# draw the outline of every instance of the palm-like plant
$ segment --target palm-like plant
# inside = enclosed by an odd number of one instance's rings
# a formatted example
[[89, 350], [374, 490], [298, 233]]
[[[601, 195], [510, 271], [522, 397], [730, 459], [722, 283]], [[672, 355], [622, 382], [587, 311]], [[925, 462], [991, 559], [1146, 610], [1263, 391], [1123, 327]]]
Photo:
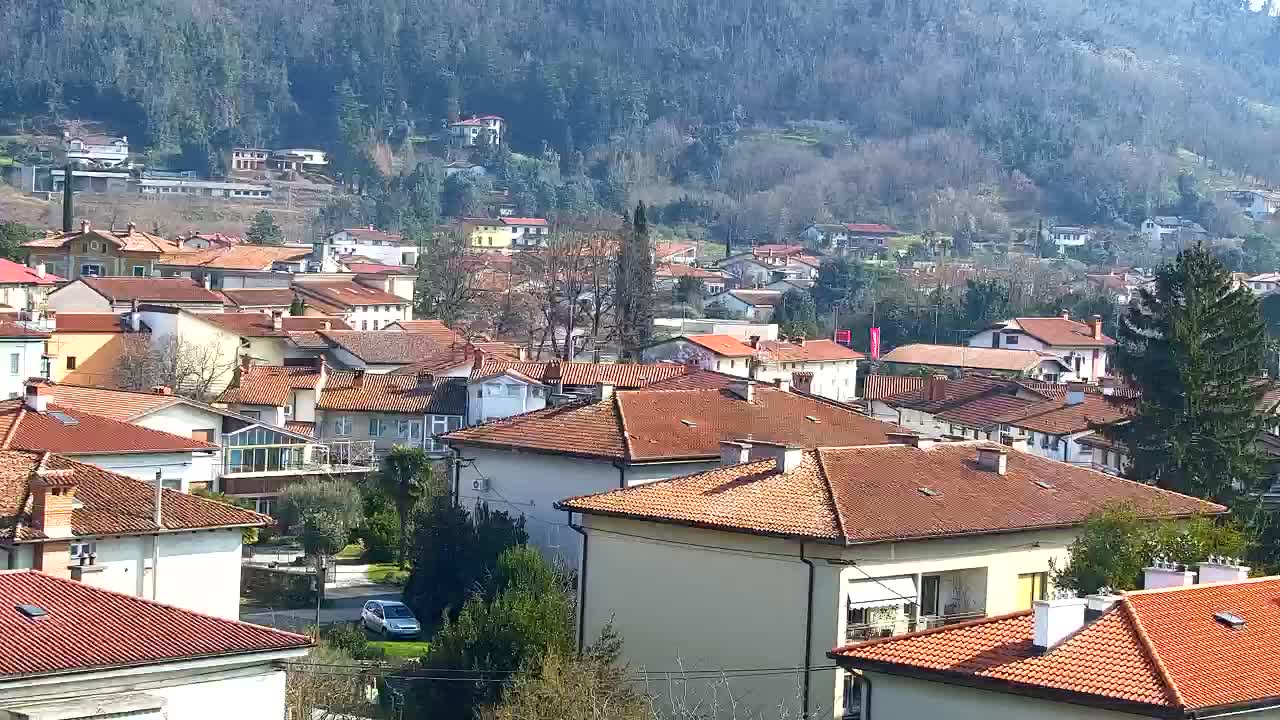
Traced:
[[410, 516], [420, 500], [428, 493], [435, 479], [431, 461], [422, 448], [398, 446], [388, 454], [377, 477], [381, 489], [393, 498], [399, 521], [399, 540], [397, 561], [400, 568], [404, 569], [407, 541], [407, 528]]

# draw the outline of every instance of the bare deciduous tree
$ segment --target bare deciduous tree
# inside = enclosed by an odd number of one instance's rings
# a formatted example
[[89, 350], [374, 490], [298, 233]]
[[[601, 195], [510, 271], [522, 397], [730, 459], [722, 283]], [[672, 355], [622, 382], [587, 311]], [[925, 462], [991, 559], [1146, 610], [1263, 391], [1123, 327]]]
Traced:
[[234, 351], [214, 343], [198, 343], [170, 334], [156, 336], [146, 333], [125, 334], [121, 355], [113, 373], [115, 386], [129, 390], [144, 390], [157, 386], [167, 386], [183, 396], [202, 401], [211, 400], [232, 378], [238, 359]]

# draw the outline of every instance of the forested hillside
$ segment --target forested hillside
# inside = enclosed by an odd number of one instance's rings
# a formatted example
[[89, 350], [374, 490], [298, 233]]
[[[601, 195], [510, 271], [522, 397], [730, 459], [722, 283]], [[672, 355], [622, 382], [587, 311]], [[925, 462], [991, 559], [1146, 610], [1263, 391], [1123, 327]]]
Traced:
[[55, 2], [0, 1], [0, 116], [93, 117], [155, 149], [184, 150], [185, 158], [211, 158], [230, 144], [316, 145], [337, 150], [339, 167], [356, 163], [349, 146], [370, 140], [393, 148], [411, 137], [437, 133], [447, 117], [473, 113], [500, 113], [511, 122], [511, 146], [525, 153], [557, 150], [562, 171], [590, 178], [598, 204], [620, 210], [629, 195], [649, 195], [680, 219], [722, 218], [727, 207], [758, 234], [823, 215], [881, 218], [915, 226], [944, 225], [958, 216], [983, 227], [999, 226], [1008, 203], [1039, 203], [1081, 222], [1132, 218], [1173, 200], [1181, 148], [1219, 169], [1280, 182], [1280, 22], [1231, 0], [426, 0], [67, 0]]

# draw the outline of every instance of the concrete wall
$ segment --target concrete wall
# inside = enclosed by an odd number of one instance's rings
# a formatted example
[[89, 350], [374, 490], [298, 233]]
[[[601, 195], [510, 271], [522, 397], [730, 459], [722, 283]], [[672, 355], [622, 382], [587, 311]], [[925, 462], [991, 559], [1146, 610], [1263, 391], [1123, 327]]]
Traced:
[[73, 459], [153, 484], [158, 469], [166, 487], [189, 493], [193, 484], [209, 486], [215, 478], [215, 467], [219, 467], [211, 453], [199, 453], [188, 451], [169, 453], [85, 454], [73, 455]]
[[809, 393], [841, 402], [851, 402], [857, 399], [856, 391], [857, 383], [857, 360], [837, 362], [801, 362], [771, 363], [758, 369], [757, 378], [768, 383], [778, 379], [790, 381], [794, 372], [813, 372], [813, 378]]
[[[51, 379], [56, 382], [76, 385], [109, 386], [113, 381], [115, 371], [124, 348], [124, 336], [120, 333], [77, 333], [55, 332], [50, 341], [50, 348], [55, 357], [51, 358]], [[71, 357], [76, 358], [76, 368], [72, 370], [67, 368], [67, 360]]]
[[111, 312], [111, 303], [101, 295], [84, 284], [79, 282], [73, 282], [50, 293], [47, 299], [47, 307], [58, 312]]
[[44, 340], [34, 341], [0, 341], [0, 398], [12, 398], [21, 397], [25, 391], [24, 385], [27, 378], [43, 376], [43, 360]]
[[546, 404], [547, 387], [535, 386], [509, 377], [501, 376], [467, 386], [468, 410], [467, 425], [476, 425], [490, 420], [504, 418], [544, 408]]
[[[97, 539], [97, 564], [104, 570], [84, 574], [83, 582], [93, 586], [145, 598], [228, 619], [237, 619], [239, 615], [240, 579], [242, 534], [239, 528], [195, 532], [169, 533], [158, 536], [160, 555], [158, 582], [154, 587], [159, 593], [153, 595], [152, 544], [157, 536], [129, 536]], [[32, 551], [24, 545], [14, 556], [14, 569], [32, 568]]]

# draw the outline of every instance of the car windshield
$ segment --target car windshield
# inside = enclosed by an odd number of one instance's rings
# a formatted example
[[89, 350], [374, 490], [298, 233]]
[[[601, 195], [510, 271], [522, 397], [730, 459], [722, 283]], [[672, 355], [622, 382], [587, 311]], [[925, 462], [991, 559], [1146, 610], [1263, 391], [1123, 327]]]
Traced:
[[385, 613], [388, 618], [412, 618], [414, 617], [410, 610], [406, 606], [400, 605], [387, 605], [385, 608]]

